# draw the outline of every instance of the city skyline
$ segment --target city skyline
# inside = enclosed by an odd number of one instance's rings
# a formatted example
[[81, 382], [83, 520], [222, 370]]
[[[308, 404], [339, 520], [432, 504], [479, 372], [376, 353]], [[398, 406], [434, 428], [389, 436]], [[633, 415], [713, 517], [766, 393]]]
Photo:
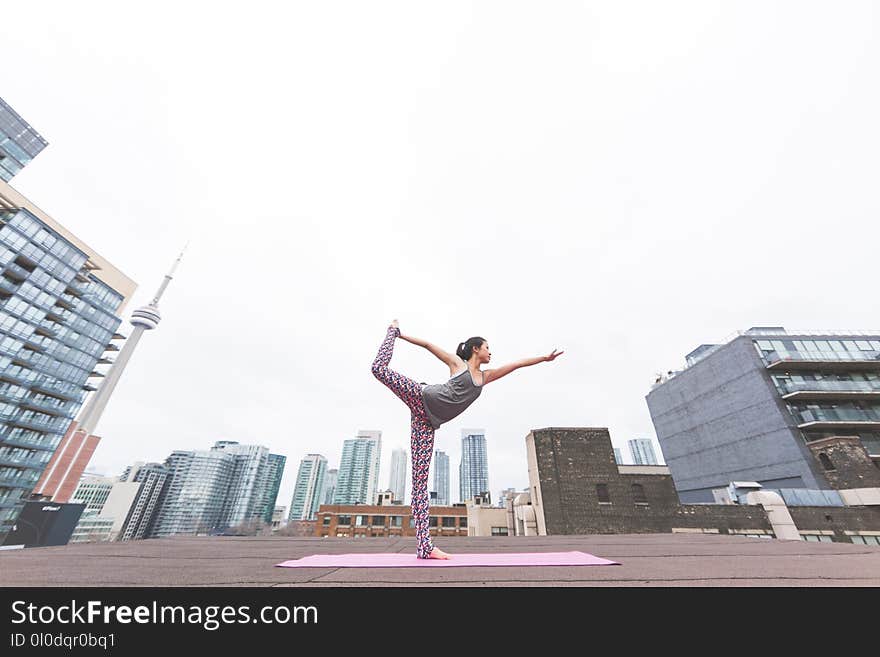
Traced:
[[[343, 26], [329, 7], [284, 6], [271, 23], [227, 7], [213, 8], [210, 31], [197, 7], [180, 6], [172, 21], [160, 10], [123, 23], [115, 4], [88, 11], [58, 3], [51, 12], [21, 2], [8, 8], [4, 20], [30, 28], [5, 35], [18, 64], [7, 69], [1, 96], [50, 142], [10, 183], [143, 286], [132, 295], [132, 309], [149, 303], [153, 282], [189, 238], [191, 247], [163, 302], [163, 328], [142, 343], [102, 420], [92, 468], [113, 475], [134, 460], [159, 462], [175, 449], [208, 449], [217, 439], [261, 444], [295, 462], [316, 450], [338, 465], [343, 441], [363, 426], [384, 431], [380, 478], [387, 477], [390, 448], [409, 448], [409, 410], [368, 372], [389, 320], [398, 318], [402, 331], [451, 350], [465, 338], [480, 334], [490, 342], [494, 365], [565, 348], [562, 358], [493, 381], [465, 414], [436, 431], [434, 447], [460, 462], [459, 429], [476, 425], [488, 430], [492, 491], [527, 486], [524, 438], [531, 429], [556, 426], [608, 426], [619, 449], [633, 436], [655, 436], [645, 397], [657, 374], [680, 368], [682, 353], [746, 327], [763, 324], [871, 330], [877, 314], [858, 286], [839, 286], [822, 267], [797, 266], [800, 284], [782, 292], [767, 283], [767, 259], [755, 245], [785, 245], [799, 263], [820, 262], [833, 249], [845, 253], [853, 280], [873, 280], [875, 257], [874, 235], [878, 203], [871, 191], [878, 174], [880, 93], [873, 81], [880, 50], [869, 5], [849, 5], [830, 13], [814, 6], [698, 3], [681, 10], [645, 2], [637, 7], [561, 5], [540, 13], [494, 4], [448, 7], [440, 17], [421, 6], [377, 8], [346, 4]], [[449, 370], [426, 351], [398, 340], [390, 367], [418, 382], [442, 382]], [[263, 133], [246, 138], [247, 162], [231, 163], [228, 134], [248, 110]], [[287, 467], [278, 499], [291, 500], [296, 468]], [[249, 199], [246, 211], [229, 207], [229, 187]], [[240, 89], [247, 106], [230, 101], [229, 88]]]

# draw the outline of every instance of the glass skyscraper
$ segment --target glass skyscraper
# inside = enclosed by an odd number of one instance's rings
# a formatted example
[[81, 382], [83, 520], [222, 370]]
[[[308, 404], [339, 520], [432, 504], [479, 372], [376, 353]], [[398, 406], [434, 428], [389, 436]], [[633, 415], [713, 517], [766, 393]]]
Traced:
[[174, 451], [164, 463], [170, 472], [166, 490], [151, 537], [164, 537], [179, 534], [206, 534], [225, 525], [225, 513], [228, 508], [227, 498], [232, 486], [235, 470], [235, 456], [228, 452], [214, 449], [195, 451]]
[[314, 519], [321, 502], [320, 494], [324, 487], [324, 480], [327, 468], [327, 459], [319, 454], [309, 454], [301, 461], [292, 499], [289, 517], [290, 521]]
[[407, 468], [407, 450], [398, 448], [392, 451], [390, 480], [389, 483], [389, 489], [393, 491], [394, 499], [403, 503], [404, 501], [405, 487]]
[[11, 188], [0, 182], [0, 543], [12, 527], [23, 504], [80, 407], [87, 392], [97, 389], [89, 380], [104, 375], [96, 368], [112, 362], [105, 353], [119, 350], [111, 341], [123, 337], [116, 332], [121, 322], [118, 315], [124, 302], [124, 295], [97, 277], [94, 270], [98, 268], [90, 255], [28, 209], [3, 206], [20, 200]]
[[488, 491], [488, 463], [485, 430], [461, 429], [462, 449], [459, 473], [460, 501], [465, 502], [479, 493]]
[[264, 500], [264, 509], [262, 519], [267, 523], [272, 524], [275, 511], [275, 506], [282, 479], [286, 461], [286, 456], [274, 454], [270, 453], [268, 459], [268, 471], [266, 479], [266, 488]]
[[46, 141], [11, 108], [0, 99], [0, 545], [5, 541], [34, 487], [89, 391], [95, 391], [94, 377], [105, 376], [97, 366], [112, 363], [107, 353], [120, 351], [112, 341], [124, 337], [117, 333], [122, 309], [136, 287], [130, 279], [42, 210], [6, 183], [46, 146]]
[[376, 498], [381, 447], [381, 431], [360, 431], [357, 438], [344, 441], [343, 451], [333, 503], [339, 505], [353, 504], [357, 503], [366, 504], [374, 504]]
[[449, 457], [444, 451], [435, 450], [435, 453], [432, 466], [433, 470], [433, 486], [432, 490], [437, 493], [436, 502], [437, 505], [450, 505], [449, 495], [450, 483]]
[[178, 534], [203, 534], [263, 521], [265, 505], [270, 497], [277, 466], [273, 467], [267, 447], [252, 445], [243, 445], [233, 441], [219, 441], [208, 451], [174, 451], [164, 463], [169, 472], [166, 488], [151, 537], [160, 537]]
[[321, 504], [329, 505], [333, 504], [338, 476], [338, 469], [329, 469], [325, 476], [325, 480], [321, 496]]
[[224, 513], [223, 524], [232, 527], [238, 526], [264, 517], [269, 475], [269, 450], [265, 447], [254, 445], [243, 445], [233, 441], [218, 441], [212, 449], [229, 453], [235, 457], [235, 462], [231, 485], [227, 498], [227, 508]]
[[633, 460], [633, 464], [638, 465], [657, 465], [658, 461], [651, 440], [649, 439], [634, 439], [628, 441], [629, 449]]
[[0, 97], [0, 180], [9, 181], [14, 176], [48, 145], [46, 140], [29, 125]]

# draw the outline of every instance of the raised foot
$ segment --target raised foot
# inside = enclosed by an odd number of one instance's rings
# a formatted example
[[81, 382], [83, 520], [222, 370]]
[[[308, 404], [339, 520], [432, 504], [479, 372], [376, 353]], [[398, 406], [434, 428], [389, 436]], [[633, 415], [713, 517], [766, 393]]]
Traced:
[[427, 558], [434, 559], [450, 559], [450, 555], [449, 555], [438, 548], [434, 547], [432, 551], [429, 554]]

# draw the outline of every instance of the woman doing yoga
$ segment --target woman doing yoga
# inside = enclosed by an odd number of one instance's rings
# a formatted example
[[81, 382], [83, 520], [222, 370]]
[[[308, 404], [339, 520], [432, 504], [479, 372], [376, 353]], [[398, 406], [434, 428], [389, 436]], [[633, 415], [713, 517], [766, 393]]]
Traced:
[[[553, 360], [564, 352], [555, 350], [547, 356], [523, 359], [495, 369], [480, 370], [481, 365], [489, 364], [491, 357], [488, 343], [482, 337], [473, 337], [459, 344], [455, 354], [450, 354], [429, 342], [401, 334], [395, 319], [388, 328], [385, 338], [372, 365], [373, 375], [393, 391], [411, 410], [412, 494], [412, 513], [416, 530], [418, 558], [448, 559], [449, 555], [432, 545], [429, 529], [429, 502], [427, 486], [429, 469], [432, 456], [435, 430], [459, 415], [480, 396], [483, 387], [517, 369]], [[449, 367], [451, 378], [444, 383], [432, 385], [420, 384], [388, 368], [392, 356], [395, 337], [427, 349]]]

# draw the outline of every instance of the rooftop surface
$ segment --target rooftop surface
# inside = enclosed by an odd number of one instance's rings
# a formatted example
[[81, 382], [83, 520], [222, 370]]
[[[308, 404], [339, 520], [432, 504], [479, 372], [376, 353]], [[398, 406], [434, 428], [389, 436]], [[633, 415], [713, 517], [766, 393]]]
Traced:
[[69, 546], [0, 551], [0, 586], [136, 587], [141, 586], [359, 587], [394, 586], [468, 587], [589, 586], [880, 586], [880, 547], [841, 543], [813, 543], [703, 534], [634, 534], [625, 535], [581, 535], [530, 537], [444, 537], [436, 543], [454, 558], [455, 552], [558, 552], [578, 550], [621, 563], [617, 566], [452, 567], [366, 568], [277, 568], [274, 564], [314, 554], [340, 554], [356, 552], [415, 552], [415, 538], [378, 538], [356, 539], [305, 537], [186, 537], [110, 543], [74, 544]]

